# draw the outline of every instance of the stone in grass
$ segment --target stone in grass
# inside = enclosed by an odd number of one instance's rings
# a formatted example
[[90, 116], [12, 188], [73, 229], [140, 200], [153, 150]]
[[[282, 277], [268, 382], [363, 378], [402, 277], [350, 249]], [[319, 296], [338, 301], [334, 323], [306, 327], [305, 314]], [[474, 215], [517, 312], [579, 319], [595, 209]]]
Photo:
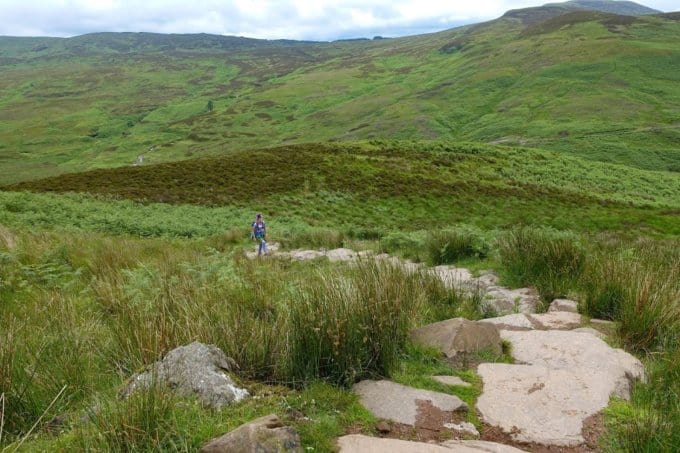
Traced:
[[578, 303], [575, 301], [567, 299], [555, 299], [550, 305], [548, 312], [567, 312], [578, 313]]
[[448, 423], [444, 424], [444, 427], [453, 431], [459, 434], [471, 436], [478, 438], [480, 434], [476, 427], [472, 423], [466, 422], [462, 422], [458, 423]]
[[[413, 388], [385, 380], [377, 381], [365, 380], [353, 385], [353, 391], [359, 395], [362, 405], [376, 417], [411, 426], [421, 427], [427, 424], [429, 429], [436, 430], [443, 426], [429, 426], [432, 422], [429, 418], [428, 411], [440, 414], [447, 412], [462, 411], [468, 411], [468, 405], [455, 396], [437, 392]], [[440, 423], [446, 423], [445, 417], [438, 417]]]
[[226, 434], [210, 441], [200, 449], [199, 453], [268, 453], [291, 452], [302, 452], [301, 442], [298, 434], [293, 428], [285, 426], [276, 415], [272, 414], [257, 419], [249, 423], [245, 424]]
[[455, 318], [427, 325], [412, 331], [411, 336], [415, 342], [425, 346], [434, 347], [441, 351], [448, 358], [453, 358], [460, 354], [472, 354], [484, 351], [490, 352], [499, 356], [502, 354], [502, 344], [498, 329], [493, 324], [475, 322], [462, 318]]
[[201, 402], [207, 406], [217, 409], [221, 409], [232, 402], [237, 402], [249, 396], [247, 390], [238, 387], [226, 373], [236, 371], [236, 363], [215, 346], [194, 342], [190, 344], [179, 347], [169, 352], [163, 359], [149, 366], [145, 372], [134, 375], [120, 393], [120, 397], [127, 397], [139, 390], [148, 388], [155, 384], [168, 386], [182, 396], [197, 396]]
[[580, 314], [572, 312], [562, 311], [555, 311], [539, 314], [526, 315], [539, 329], [548, 330], [569, 330], [577, 328], [582, 325], [582, 318]]

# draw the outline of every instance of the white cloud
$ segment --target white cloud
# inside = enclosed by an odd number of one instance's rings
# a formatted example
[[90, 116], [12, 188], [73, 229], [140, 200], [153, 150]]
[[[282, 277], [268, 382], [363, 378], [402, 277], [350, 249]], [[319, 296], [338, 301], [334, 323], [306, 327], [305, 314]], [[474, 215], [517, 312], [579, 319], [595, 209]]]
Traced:
[[[325, 40], [350, 37], [394, 36], [427, 32], [490, 19], [499, 16], [509, 9], [541, 5], [549, 0], [478, 0], [473, 2], [457, 0], [183, 0], [0, 0], [0, 35], [37, 36], [69, 36], [98, 31], [140, 31], [170, 33], [213, 33], [275, 39], [275, 38]], [[644, 3], [652, 7], [667, 11], [678, 9], [677, 0], [651, 0]]]

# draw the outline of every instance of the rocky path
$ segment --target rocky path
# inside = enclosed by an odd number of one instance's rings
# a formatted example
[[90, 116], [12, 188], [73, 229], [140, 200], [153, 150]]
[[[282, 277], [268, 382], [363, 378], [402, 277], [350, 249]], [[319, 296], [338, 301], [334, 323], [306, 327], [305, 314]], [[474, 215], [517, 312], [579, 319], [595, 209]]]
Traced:
[[[478, 290], [485, 294], [484, 303], [501, 316], [479, 321], [456, 319], [425, 326], [413, 332], [413, 340], [439, 349], [447, 359], [454, 359], [456, 355], [500, 350], [501, 340], [509, 342], [514, 363], [480, 363], [476, 369], [483, 382], [482, 392], [473, 409], [453, 395], [412, 388], [389, 381], [362, 381], [353, 388], [367, 409], [384, 422], [377, 427], [383, 437], [352, 435], [340, 437], [338, 444], [341, 452], [450, 452], [593, 451], [596, 447], [598, 416], [613, 397], [628, 399], [633, 381], [644, 379], [644, 368], [638, 359], [622, 350], [613, 348], [604, 341], [607, 322], [593, 320], [587, 325], [578, 313], [576, 301], [555, 300], [547, 313], [535, 314], [539, 296], [531, 289], [510, 289], [499, 286], [497, 277], [491, 271], [475, 278], [467, 269], [445, 266], [430, 268], [393, 257], [343, 249], [325, 251], [317, 250], [274, 251], [274, 256], [296, 260], [328, 259], [332, 261], [349, 262], [362, 258], [390, 261], [412, 271], [433, 272], [448, 286]], [[465, 411], [476, 410], [485, 428], [482, 438], [493, 437], [494, 442], [482, 440], [474, 425], [465, 422]], [[453, 376], [435, 376], [433, 380], [457, 387], [471, 385]], [[391, 437], [414, 438], [428, 442], [413, 442]]]

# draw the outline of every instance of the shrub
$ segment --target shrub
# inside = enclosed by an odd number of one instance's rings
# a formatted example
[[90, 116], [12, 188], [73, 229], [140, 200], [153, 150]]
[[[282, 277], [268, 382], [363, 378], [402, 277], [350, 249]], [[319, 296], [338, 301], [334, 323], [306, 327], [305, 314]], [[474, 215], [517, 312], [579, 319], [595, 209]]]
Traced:
[[455, 229], [438, 231], [429, 233], [426, 242], [428, 264], [435, 265], [454, 263], [462, 259], [471, 257], [484, 258], [488, 255], [490, 249], [490, 245], [488, 241], [481, 232], [470, 227], [459, 227]]
[[501, 236], [498, 241], [499, 258], [502, 265], [505, 281], [512, 286], [519, 286], [532, 285], [536, 287], [544, 301], [548, 302], [557, 297], [566, 296], [570, 290], [575, 288], [583, 272], [586, 254], [583, 246], [578, 237], [570, 233], [554, 231], [554, 230], [525, 227], [513, 230]]
[[397, 253], [410, 258], [419, 259], [425, 244], [425, 232], [414, 232], [406, 233], [396, 231], [398, 232], [391, 232], [384, 236], [380, 241], [380, 246], [383, 251], [394, 254]]

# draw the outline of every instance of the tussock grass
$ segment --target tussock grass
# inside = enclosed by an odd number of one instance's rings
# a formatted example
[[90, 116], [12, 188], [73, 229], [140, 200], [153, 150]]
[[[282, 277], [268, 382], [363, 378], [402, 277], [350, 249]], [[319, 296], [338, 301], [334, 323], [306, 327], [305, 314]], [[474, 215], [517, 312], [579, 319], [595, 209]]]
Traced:
[[456, 229], [447, 229], [430, 233], [427, 237], [425, 246], [427, 251], [427, 262], [432, 265], [448, 264], [457, 262], [462, 259], [473, 257], [478, 258], [486, 258], [490, 250], [490, 245], [486, 237], [477, 229], [469, 227], [459, 227]]
[[574, 288], [582, 274], [585, 263], [585, 250], [578, 237], [570, 233], [537, 228], [524, 227], [510, 231], [501, 236], [498, 241], [498, 248], [499, 258], [503, 268], [503, 276], [510, 285], [517, 286], [533, 285], [537, 288], [544, 302], [549, 302], [558, 297], [565, 296]]

